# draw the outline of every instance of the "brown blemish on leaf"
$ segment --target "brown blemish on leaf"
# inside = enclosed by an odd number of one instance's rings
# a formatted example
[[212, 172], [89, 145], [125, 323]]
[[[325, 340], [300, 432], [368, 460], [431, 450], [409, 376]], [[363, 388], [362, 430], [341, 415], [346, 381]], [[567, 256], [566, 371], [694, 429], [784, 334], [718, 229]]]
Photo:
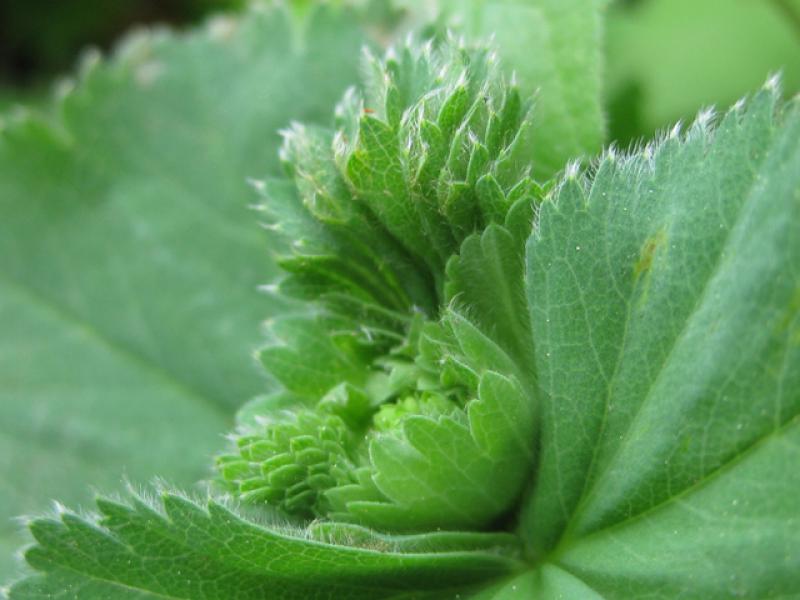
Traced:
[[644, 243], [640, 251], [638, 260], [633, 266], [633, 271], [634, 283], [637, 283], [642, 277], [644, 278], [637, 306], [642, 307], [647, 301], [650, 284], [650, 277], [651, 269], [655, 256], [662, 246], [666, 243], [667, 239], [666, 231], [663, 228], [655, 234], [647, 239]]
[[641, 249], [639, 257], [637, 261], [634, 265], [633, 271], [634, 279], [638, 280], [641, 275], [649, 272], [656, 254], [661, 246], [663, 246], [667, 238], [665, 230], [663, 228], [646, 240]]
[[794, 293], [781, 317], [778, 322], [776, 333], [780, 336], [788, 334], [789, 343], [793, 345], [800, 345], [800, 325], [798, 322], [798, 315], [800, 315], [800, 286], [795, 288]]

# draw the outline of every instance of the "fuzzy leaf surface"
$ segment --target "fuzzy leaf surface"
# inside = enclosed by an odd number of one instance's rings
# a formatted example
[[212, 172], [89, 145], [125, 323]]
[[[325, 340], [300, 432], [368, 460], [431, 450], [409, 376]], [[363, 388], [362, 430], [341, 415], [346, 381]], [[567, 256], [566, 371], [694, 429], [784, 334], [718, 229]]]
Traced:
[[527, 290], [536, 345], [536, 366], [542, 397], [542, 453], [536, 486], [524, 512], [522, 530], [533, 554], [551, 557], [607, 597], [640, 597], [658, 580], [660, 590], [654, 597], [776, 597], [796, 592], [800, 583], [800, 506], [796, 502], [800, 396], [800, 116], [797, 103], [776, 109], [777, 92], [772, 81], [749, 101], [735, 106], [713, 126], [704, 112], [684, 135], [676, 134], [630, 158], [604, 157], [590, 186], [568, 177], [553, 202], [543, 204], [537, 229], [528, 245]]
[[568, 160], [583, 156], [589, 158], [600, 149], [604, 139], [604, 123], [601, 106], [603, 52], [602, 47], [603, 14], [607, 0], [498, 0], [459, 2], [448, 0], [437, 2], [424, 1], [424, 6], [419, 7], [419, 0], [404, 0], [403, 4], [430, 11], [433, 6], [439, 6], [452, 17], [452, 25], [470, 36], [496, 39], [504, 65], [516, 74], [524, 93], [538, 92], [531, 148], [534, 172], [539, 178], [546, 179], [561, 169]]
[[[365, 54], [362, 92], [349, 90], [335, 111], [339, 128], [335, 133], [295, 123], [286, 131], [281, 155], [296, 187], [272, 180], [264, 182], [261, 210], [281, 247], [277, 262], [288, 275], [270, 288], [303, 299], [320, 311], [319, 318], [273, 319], [275, 342], [259, 353], [264, 366], [303, 407], [265, 403], [260, 425], [240, 427], [232, 437], [234, 449], [216, 461], [226, 488], [246, 502], [275, 505], [294, 517], [346, 520], [394, 533], [485, 528], [517, 503], [533, 460], [535, 422], [530, 381], [520, 375], [532, 353], [522, 280], [524, 248], [532, 217], [531, 200], [541, 189], [529, 176], [526, 140], [531, 130], [530, 103], [503, 74], [494, 52], [488, 46], [451, 38], [434, 43], [407, 42], [389, 50], [384, 58]], [[505, 293], [500, 307], [476, 285], [486, 270]], [[436, 322], [452, 299], [467, 315], [452, 314], [440, 328]], [[498, 365], [502, 372], [486, 373]]]
[[[28, 550], [27, 561], [44, 574], [28, 578], [11, 588], [10, 600], [49, 598], [95, 599], [100, 598], [138, 599], [181, 598], [188, 600], [219, 600], [320, 598], [360, 599], [408, 597], [411, 592], [422, 589], [437, 597], [511, 571], [518, 563], [493, 549], [469, 550], [481, 536], [464, 534], [465, 544], [452, 534], [432, 534], [429, 539], [374, 537], [359, 539], [363, 546], [334, 546], [314, 539], [313, 533], [264, 527], [239, 516], [214, 501], [204, 507], [175, 494], [164, 494], [158, 503], [149, 503], [136, 496], [128, 503], [98, 499], [99, 521], [95, 522], [67, 512], [57, 518], [36, 520], [30, 527], [39, 545]], [[497, 544], [498, 536], [489, 536], [489, 544]], [[438, 543], [445, 550], [435, 552]]]

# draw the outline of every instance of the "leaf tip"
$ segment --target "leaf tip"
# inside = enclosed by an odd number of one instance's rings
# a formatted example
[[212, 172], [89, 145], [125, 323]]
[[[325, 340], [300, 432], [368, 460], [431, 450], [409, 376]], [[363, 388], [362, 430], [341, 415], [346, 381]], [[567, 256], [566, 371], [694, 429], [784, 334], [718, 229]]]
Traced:
[[710, 125], [712, 124], [716, 114], [715, 108], [711, 106], [702, 109], [698, 112], [693, 123], [693, 129], [697, 129], [704, 132], [708, 131]]
[[580, 172], [580, 161], [576, 159], [568, 162], [565, 168], [564, 173], [565, 179], [572, 181], [576, 180]]
[[216, 15], [207, 21], [206, 30], [210, 39], [217, 42], [227, 42], [232, 39], [238, 27], [238, 20], [228, 15]]
[[246, 183], [259, 194], [263, 195], [266, 190], [266, 181], [262, 179], [259, 179], [251, 177], [246, 177]]
[[670, 130], [667, 136], [668, 139], [678, 139], [680, 136], [682, 131], [683, 125], [682, 121], [677, 121]]
[[277, 295], [280, 291], [280, 284], [272, 282], [274, 283], [262, 284], [258, 285], [257, 290], [262, 293], [270, 295]]
[[782, 74], [778, 71], [770, 75], [765, 82], [762, 89], [774, 94], [779, 94], [781, 89], [782, 79]]

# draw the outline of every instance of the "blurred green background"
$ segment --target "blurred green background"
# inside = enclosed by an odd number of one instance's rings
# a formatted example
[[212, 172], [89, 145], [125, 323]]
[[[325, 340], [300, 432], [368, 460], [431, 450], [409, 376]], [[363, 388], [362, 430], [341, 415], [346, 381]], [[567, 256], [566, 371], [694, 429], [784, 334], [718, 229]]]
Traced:
[[133, 25], [158, 22], [179, 25], [196, 21], [210, 12], [242, 8], [246, 0], [3, 0], [0, 4], [0, 83], [5, 89], [8, 98], [25, 94], [29, 90], [44, 86], [50, 78], [71, 68], [80, 52], [89, 45], [107, 48]]
[[655, 130], [669, 126], [680, 119], [691, 119], [701, 108], [713, 105], [723, 109], [763, 84], [769, 74], [781, 72], [786, 95], [796, 94], [800, 88], [800, 0], [626, 0], [611, 3], [606, 30], [606, 102], [610, 139], [625, 142], [643, 136], [649, 137]]
[[[609, 140], [625, 146], [681, 119], [691, 119], [699, 108], [711, 105], [725, 107], [764, 82], [767, 74], [781, 72], [787, 96], [800, 91], [800, 0], [612, 0], [607, 2], [605, 95]], [[242, 9], [248, 0], [41, 0], [3, 0], [0, 4], [0, 111], [17, 104], [43, 104], [51, 94], [52, 82], [59, 74], [70, 72], [85, 47], [110, 48], [122, 34], [137, 25], [155, 23], [183, 26], [199, 21], [211, 13]], [[291, 3], [301, 10], [314, 1], [298, 0]], [[390, 12], [388, 0], [370, 3]], [[396, 2], [407, 10], [417, 2]]]

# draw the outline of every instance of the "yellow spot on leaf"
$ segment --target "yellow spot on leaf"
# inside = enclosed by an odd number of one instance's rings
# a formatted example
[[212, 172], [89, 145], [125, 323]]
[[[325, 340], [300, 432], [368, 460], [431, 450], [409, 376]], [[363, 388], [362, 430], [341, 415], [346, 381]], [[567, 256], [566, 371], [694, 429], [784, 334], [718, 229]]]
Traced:
[[646, 240], [641, 249], [639, 257], [634, 266], [633, 272], [634, 278], [638, 280], [641, 275], [650, 271], [655, 255], [661, 246], [663, 246], [667, 238], [665, 230], [661, 229], [657, 233]]

